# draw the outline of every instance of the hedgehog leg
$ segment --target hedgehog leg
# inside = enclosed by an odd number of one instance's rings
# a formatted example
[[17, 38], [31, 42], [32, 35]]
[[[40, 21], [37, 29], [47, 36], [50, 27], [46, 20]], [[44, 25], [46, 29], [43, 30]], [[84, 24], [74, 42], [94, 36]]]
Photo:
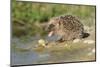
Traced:
[[60, 38], [60, 39], [55, 42], [62, 42], [66, 41], [62, 38]]

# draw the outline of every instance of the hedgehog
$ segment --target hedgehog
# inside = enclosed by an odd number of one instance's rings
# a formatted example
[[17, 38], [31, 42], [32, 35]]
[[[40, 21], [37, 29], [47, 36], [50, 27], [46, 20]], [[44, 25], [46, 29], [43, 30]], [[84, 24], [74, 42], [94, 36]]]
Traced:
[[56, 41], [68, 41], [73, 40], [79, 38], [79, 39], [84, 38], [89, 36], [89, 33], [86, 33], [84, 30], [84, 26], [80, 21], [79, 19], [74, 16], [70, 15], [61, 15], [63, 16], [54, 17], [50, 19], [48, 23], [46, 28], [49, 33], [48, 34], [49, 38], [50, 37], [53, 35], [58, 35], [59, 37], [60, 38]]

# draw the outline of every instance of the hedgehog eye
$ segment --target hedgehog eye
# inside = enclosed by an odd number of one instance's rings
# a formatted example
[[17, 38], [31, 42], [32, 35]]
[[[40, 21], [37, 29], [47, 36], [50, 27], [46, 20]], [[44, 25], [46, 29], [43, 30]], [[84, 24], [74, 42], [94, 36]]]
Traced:
[[55, 26], [56, 25], [50, 24], [49, 27], [51, 27], [51, 28]]

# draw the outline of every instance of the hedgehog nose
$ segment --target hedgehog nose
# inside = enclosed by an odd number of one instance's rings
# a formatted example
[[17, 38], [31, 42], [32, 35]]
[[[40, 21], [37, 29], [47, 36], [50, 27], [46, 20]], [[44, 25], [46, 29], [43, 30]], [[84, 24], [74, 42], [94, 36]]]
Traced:
[[50, 26], [48, 24], [45, 28], [45, 31], [49, 31]]
[[51, 29], [55, 26], [53, 24], [49, 24], [48, 26], [47, 24], [46, 31], [51, 31]]

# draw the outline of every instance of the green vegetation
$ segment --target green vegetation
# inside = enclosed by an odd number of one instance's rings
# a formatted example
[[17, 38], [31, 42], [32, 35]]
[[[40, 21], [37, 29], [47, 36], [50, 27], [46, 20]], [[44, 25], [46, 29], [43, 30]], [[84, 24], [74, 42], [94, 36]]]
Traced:
[[[67, 62], [84, 61], [90, 61], [95, 60], [95, 10], [95, 6], [76, 5], [58, 4], [44, 3], [26, 2], [12, 0], [11, 18], [12, 24], [12, 34], [13, 36], [11, 46], [12, 52], [11, 56], [12, 60], [12, 65], [25, 64], [37, 64], [52, 63]], [[45, 30], [44, 32], [44, 27], [41, 27], [46, 23], [48, 22], [50, 18], [57, 16], [63, 15], [67, 15], [70, 14], [79, 18], [79, 19], [84, 25], [85, 30], [88, 34], [88, 31], [90, 35], [88, 38], [84, 39], [80, 39], [79, 41], [75, 42], [76, 41], [71, 41], [59, 42], [51, 41], [51, 38], [50, 40], [45, 38], [46, 34]], [[84, 41], [86, 41], [90, 42], [88, 41], [90, 40], [94, 41], [94, 43], [90, 44], [88, 43], [86, 42], [84, 44]], [[37, 35], [39, 36], [34, 36]], [[44, 37], [41, 37], [42, 36]], [[44, 40], [41, 40], [42, 39]]]
[[19, 37], [24, 36], [32, 36], [36, 34], [43, 35], [45, 35], [45, 33], [43, 29], [41, 28], [40, 24], [43, 23], [48, 22], [49, 19], [56, 16], [69, 14], [74, 15], [78, 17], [83, 21], [82, 23], [86, 25], [91, 26], [93, 23], [93, 21], [95, 17], [95, 7], [93, 6], [75, 5], [58, 4], [53, 4], [43, 3], [25, 2], [17, 1], [17, 2], [14, 0], [12, 2], [12, 26], [13, 36]]

